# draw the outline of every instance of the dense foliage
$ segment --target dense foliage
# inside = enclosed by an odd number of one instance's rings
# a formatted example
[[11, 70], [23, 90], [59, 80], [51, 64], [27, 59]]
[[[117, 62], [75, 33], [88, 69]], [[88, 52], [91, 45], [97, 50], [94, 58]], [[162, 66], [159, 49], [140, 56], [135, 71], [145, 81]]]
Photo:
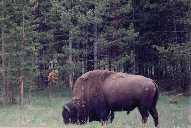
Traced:
[[58, 81], [54, 83], [55, 87], [72, 86], [76, 78], [81, 74], [87, 71], [95, 69], [106, 69], [144, 75], [156, 79], [161, 83], [160, 87], [166, 89], [175, 89], [185, 91], [189, 89], [191, 74], [191, 4], [190, 0], [141, 0], [50, 0], [32, 0], [28, 1], [10, 0], [0, 0], [0, 6], [1, 60], [1, 93], [3, 97], [14, 97], [18, 95], [18, 88], [20, 79], [24, 80], [24, 89], [30, 91], [34, 88], [39, 88], [43, 89], [49, 86], [47, 78], [49, 72], [53, 71], [58, 71], [59, 77]]

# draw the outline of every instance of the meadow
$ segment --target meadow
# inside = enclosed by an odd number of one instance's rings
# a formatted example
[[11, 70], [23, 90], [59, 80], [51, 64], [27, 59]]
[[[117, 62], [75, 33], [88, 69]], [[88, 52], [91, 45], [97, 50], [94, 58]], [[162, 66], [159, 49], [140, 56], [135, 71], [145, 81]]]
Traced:
[[[17, 104], [13, 105], [0, 106], [0, 128], [12, 127], [25, 128], [23, 127], [30, 128], [100, 128], [100, 122], [92, 122], [81, 126], [75, 125], [64, 125], [61, 114], [63, 105], [70, 100], [70, 94], [66, 91], [61, 91], [55, 94], [49, 99], [45, 91], [41, 91], [32, 95], [32, 101], [29, 105], [27, 102], [24, 106], [15, 105]], [[183, 97], [179, 98], [176, 104], [169, 104], [170, 96], [160, 95], [157, 107], [159, 112], [160, 122], [160, 128], [191, 128], [191, 104], [190, 97]], [[112, 124], [108, 123], [108, 128], [137, 128], [141, 127], [141, 119], [140, 115], [136, 109], [128, 115], [124, 112], [115, 112], [115, 118]], [[154, 128], [153, 120], [149, 116], [148, 128]]]

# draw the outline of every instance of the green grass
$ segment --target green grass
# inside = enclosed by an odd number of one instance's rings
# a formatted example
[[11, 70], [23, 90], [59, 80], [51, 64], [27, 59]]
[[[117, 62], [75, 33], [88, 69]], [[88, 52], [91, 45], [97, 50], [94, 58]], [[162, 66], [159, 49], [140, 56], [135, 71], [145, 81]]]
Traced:
[[[62, 120], [61, 113], [63, 104], [70, 100], [69, 94], [65, 92], [60, 93], [57, 95], [53, 95], [50, 100], [47, 95], [43, 92], [39, 92], [33, 96], [32, 101], [30, 105], [27, 104], [22, 107], [16, 105], [0, 106], [0, 127], [31, 127], [54, 128], [100, 128], [100, 122], [95, 122], [89, 123], [85, 125], [80, 126], [74, 125], [64, 125]], [[182, 97], [179, 99], [177, 104], [169, 104], [169, 96], [160, 96], [159, 102], [157, 107], [160, 115], [160, 128], [187, 128], [191, 127], [191, 106], [189, 97]], [[126, 112], [117, 112], [113, 123], [108, 125], [109, 128], [127, 128], [127, 125], [129, 126], [128, 128], [137, 128], [141, 127], [141, 119], [140, 115], [136, 109], [126, 116]], [[149, 116], [148, 128], [152, 128], [154, 127], [152, 118]]]

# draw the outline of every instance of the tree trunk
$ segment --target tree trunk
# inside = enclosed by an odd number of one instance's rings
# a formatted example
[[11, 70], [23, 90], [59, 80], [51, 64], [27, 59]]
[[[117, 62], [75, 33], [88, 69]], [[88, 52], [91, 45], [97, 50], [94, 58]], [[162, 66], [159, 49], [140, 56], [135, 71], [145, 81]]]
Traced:
[[95, 29], [95, 34], [94, 47], [94, 69], [97, 69], [97, 63], [98, 49], [98, 35], [97, 28], [97, 24], [96, 22]]
[[[24, 97], [23, 98], [24, 94], [24, 83], [23, 78], [24, 80], [23, 76], [24, 77], [22, 73], [23, 62], [22, 62], [24, 57], [21, 55], [20, 58], [20, 62], [21, 66], [18, 71], [19, 79], [19, 104], [22, 105], [23, 105], [23, 101]], [[25, 21], [24, 14], [24, 10], [23, 8], [22, 16], [23, 20], [22, 18], [23, 21], [22, 26], [22, 36], [21, 49], [25, 48], [24, 47], [25, 39]]]
[[19, 104], [22, 105], [23, 105], [23, 100], [24, 98], [23, 99], [24, 93], [24, 85], [23, 82], [24, 84], [23, 79], [22, 75], [19, 79]]
[[48, 86], [48, 97], [50, 101], [52, 96], [52, 91], [53, 81], [49, 81]]
[[72, 67], [70, 72], [69, 75], [69, 85], [71, 89], [73, 86], [73, 67], [72, 54], [72, 35], [70, 31], [69, 40], [69, 63], [71, 66]]
[[29, 87], [28, 94], [29, 92], [28, 97], [28, 103], [31, 104], [32, 98], [32, 92], [33, 82], [31, 82], [31, 85]]
[[108, 67], [110, 71], [112, 67], [111, 62], [111, 58], [110, 49], [109, 51], [108, 55], [109, 53], [108, 58]]
[[82, 65], [81, 69], [82, 67], [82, 74], [86, 73], [85, 72], [85, 59], [83, 58], [81, 63]]
[[5, 104], [7, 99], [6, 98], [6, 93], [7, 95], [6, 88], [6, 76], [5, 61], [5, 48], [4, 35], [4, 31], [2, 30], [1, 34], [2, 46], [1, 50], [2, 54], [1, 52], [2, 64], [2, 71], [1, 69], [2, 73], [2, 82], [3, 80], [2, 85], [3, 83], [2, 90], [2, 95], [3, 99], [2, 103]]
[[132, 67], [131, 72], [134, 74], [136, 74], [136, 67], [135, 58], [135, 54], [132, 49], [130, 55], [130, 60], [132, 61], [132, 65], [131, 69]]

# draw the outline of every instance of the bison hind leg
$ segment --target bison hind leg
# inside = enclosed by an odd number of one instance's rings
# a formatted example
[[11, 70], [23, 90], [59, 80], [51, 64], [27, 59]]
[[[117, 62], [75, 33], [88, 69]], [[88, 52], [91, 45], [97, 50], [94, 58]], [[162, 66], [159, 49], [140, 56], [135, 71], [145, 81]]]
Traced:
[[156, 107], [154, 107], [150, 109], [149, 112], [153, 118], [155, 124], [155, 128], [156, 126], [158, 128], [159, 126], [158, 127], [159, 123], [158, 118], [158, 113]]

